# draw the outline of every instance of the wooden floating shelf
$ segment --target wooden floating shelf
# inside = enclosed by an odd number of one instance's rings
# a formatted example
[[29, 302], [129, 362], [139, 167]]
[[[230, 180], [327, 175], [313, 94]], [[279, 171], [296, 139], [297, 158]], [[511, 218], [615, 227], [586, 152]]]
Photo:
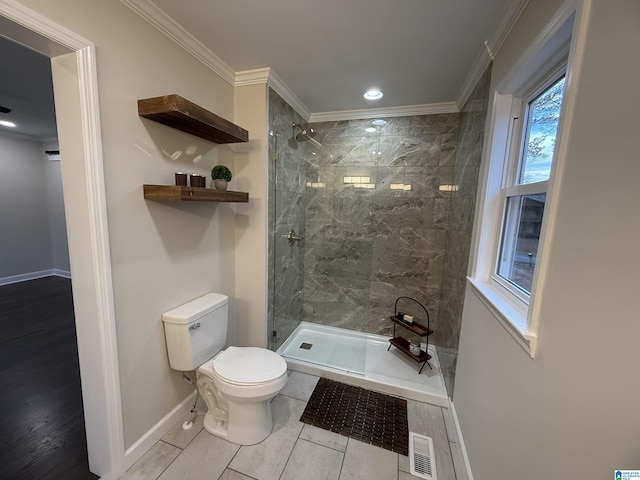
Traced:
[[432, 334], [433, 330], [428, 329], [425, 326], [414, 321], [411, 325], [401, 320], [395, 316], [391, 316], [390, 319], [395, 323], [402, 326], [408, 330], [422, 337]]
[[153, 185], [143, 184], [144, 194], [144, 198], [148, 200], [167, 201], [206, 202], [234, 202], [247, 203], [249, 199], [248, 192], [240, 192], [225, 190], [219, 190], [195, 187], [168, 185]]
[[248, 131], [205, 109], [175, 94], [163, 96], [138, 100], [138, 115], [143, 117], [213, 142], [218, 144], [248, 142]]
[[402, 337], [396, 337], [389, 340], [390, 344], [394, 346], [405, 353], [410, 357], [416, 361], [422, 363], [428, 361], [432, 356], [428, 354], [423, 350], [420, 351], [420, 355], [417, 356], [411, 353], [410, 348], [410, 344], [408, 340]]

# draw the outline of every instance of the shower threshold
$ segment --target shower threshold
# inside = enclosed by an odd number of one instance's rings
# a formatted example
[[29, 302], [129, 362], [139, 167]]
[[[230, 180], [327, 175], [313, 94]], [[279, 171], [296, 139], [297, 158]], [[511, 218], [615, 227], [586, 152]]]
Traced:
[[285, 359], [290, 370], [316, 375], [345, 383], [440, 406], [448, 407], [449, 402], [436, 351], [433, 345], [429, 345], [428, 352], [432, 357], [430, 361], [432, 369], [426, 368], [419, 374], [415, 362], [393, 346], [389, 351], [389, 337], [366, 333], [306, 322], [302, 322], [277, 351]]

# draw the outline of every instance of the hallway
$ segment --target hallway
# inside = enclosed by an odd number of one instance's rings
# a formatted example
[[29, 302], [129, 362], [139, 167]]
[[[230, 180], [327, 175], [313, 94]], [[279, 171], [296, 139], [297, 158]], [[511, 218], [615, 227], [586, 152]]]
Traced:
[[0, 430], [4, 433], [0, 450], [0, 477], [4, 479], [55, 479], [82, 480], [99, 478], [88, 471], [85, 431], [70, 280], [52, 276], [0, 287], [0, 382], [3, 386], [0, 403], [3, 414], [0, 420]]

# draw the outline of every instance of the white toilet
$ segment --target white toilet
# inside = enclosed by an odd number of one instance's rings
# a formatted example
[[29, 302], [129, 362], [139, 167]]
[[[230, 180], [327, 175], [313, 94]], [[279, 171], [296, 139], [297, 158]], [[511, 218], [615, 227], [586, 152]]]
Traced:
[[228, 297], [222, 294], [210, 293], [163, 314], [167, 347], [170, 365], [173, 369], [184, 371], [196, 370], [198, 386], [208, 408], [204, 423], [205, 429], [210, 433], [237, 444], [248, 445], [259, 443], [269, 435], [273, 425], [270, 401], [287, 383], [287, 365], [283, 358], [270, 350], [254, 347], [232, 347], [222, 350], [226, 342], [228, 319]]

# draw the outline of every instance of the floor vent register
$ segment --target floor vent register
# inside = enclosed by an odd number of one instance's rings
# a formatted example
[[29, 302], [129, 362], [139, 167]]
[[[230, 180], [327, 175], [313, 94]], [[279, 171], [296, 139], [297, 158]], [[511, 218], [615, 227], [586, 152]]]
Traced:
[[410, 471], [411, 474], [427, 480], [437, 480], [437, 476], [435, 462], [432, 438], [414, 433], [410, 431], [409, 438], [409, 449]]

